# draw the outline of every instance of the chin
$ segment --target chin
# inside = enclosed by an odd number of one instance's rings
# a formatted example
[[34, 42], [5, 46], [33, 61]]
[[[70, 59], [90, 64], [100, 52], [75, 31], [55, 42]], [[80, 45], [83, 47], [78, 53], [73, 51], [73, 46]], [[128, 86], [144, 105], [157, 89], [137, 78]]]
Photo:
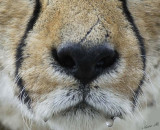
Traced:
[[44, 101], [38, 103], [38, 102], [34, 104], [33, 111], [34, 115], [50, 126], [51, 129], [60, 130], [102, 130], [113, 126], [114, 122], [117, 120], [124, 120], [127, 114], [128, 115], [132, 115], [132, 107], [131, 102], [127, 99], [120, 95], [115, 94], [110, 91], [104, 90], [90, 89], [90, 90], [86, 95], [84, 99], [84, 92], [80, 91], [81, 90], [72, 89], [66, 90], [68, 89], [61, 89], [44, 97]]
[[101, 113], [93, 112], [92, 109], [87, 109], [87, 108], [83, 110], [79, 109], [74, 112], [69, 112], [64, 115], [62, 114], [53, 116], [55, 117], [47, 121], [50, 127], [56, 130], [101, 130], [105, 128], [107, 128], [106, 121], [107, 120], [104, 115], [99, 114]]

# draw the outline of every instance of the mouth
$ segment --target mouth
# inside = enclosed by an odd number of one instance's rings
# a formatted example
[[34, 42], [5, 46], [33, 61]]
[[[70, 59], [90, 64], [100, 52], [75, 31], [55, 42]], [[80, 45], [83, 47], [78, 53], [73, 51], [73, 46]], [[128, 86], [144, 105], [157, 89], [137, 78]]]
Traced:
[[69, 106], [71, 107], [67, 108], [64, 110], [60, 112], [63, 116], [67, 116], [67, 115], [72, 113], [72, 114], [76, 115], [79, 111], [80, 112], [84, 114], [88, 115], [92, 117], [94, 117], [95, 114], [97, 114], [105, 116], [107, 118], [115, 119], [116, 117], [123, 118], [122, 114], [121, 113], [115, 114], [117, 113], [113, 114], [106, 113], [96, 108], [89, 104], [85, 101], [83, 101], [79, 103], [74, 106]]
[[[78, 114], [82, 114], [93, 119], [95, 118], [95, 115], [103, 116], [105, 118], [106, 126], [108, 127], [112, 127], [114, 123], [114, 120], [117, 118], [121, 118], [121, 119], [123, 118], [122, 115], [117, 115], [115, 114], [111, 115], [104, 113], [101, 111], [95, 108], [90, 105], [85, 101], [83, 101], [74, 106], [72, 106], [60, 112], [59, 114], [64, 117], [71, 116], [69, 117], [74, 116], [78, 116]], [[54, 119], [54, 114], [53, 117]]]
[[[112, 114], [105, 113], [102, 111], [94, 107], [88, 103], [84, 100], [85, 101], [82, 101], [79, 103], [73, 106], [71, 106], [60, 112], [59, 113], [59, 114], [57, 112], [58, 116], [60, 114], [60, 115], [64, 117], [67, 116], [78, 116], [78, 114], [82, 114], [93, 119], [95, 116], [96, 115], [97, 115], [105, 117], [106, 121], [106, 125], [109, 127], [112, 127], [115, 119], [118, 118], [123, 119], [123, 117], [121, 113], [117, 114], [116, 113]], [[53, 117], [55, 116], [54, 114]]]
[[[126, 100], [122, 98], [118, 95], [106, 90], [96, 89], [92, 88], [88, 93], [82, 93], [85, 91], [80, 91], [77, 89], [69, 89], [71, 90], [65, 89], [57, 90], [57, 92], [53, 94], [51, 94], [51, 98], [48, 99], [55, 99], [53, 100], [49, 100], [52, 101], [48, 104], [51, 106], [47, 106], [50, 109], [46, 109], [46, 101], [45, 103], [44, 101], [44, 107], [45, 109], [38, 110], [36, 111], [40, 111], [43, 113], [39, 113], [45, 122], [51, 122], [54, 120], [67, 120], [72, 121], [83, 120], [87, 121], [88, 120], [92, 121], [101, 120], [109, 127], [113, 126], [114, 120], [118, 118], [123, 119], [128, 115], [130, 111], [127, 111], [129, 107], [129, 102]], [[44, 111], [49, 114], [47, 116], [44, 112]]]
[[[118, 117], [122, 118], [124, 113], [125, 112], [121, 110], [117, 111], [112, 111], [110, 106], [109, 110], [108, 108], [107, 110], [107, 106], [111, 105], [112, 103], [108, 101], [106, 101], [107, 97], [107, 94], [104, 98], [104, 94], [103, 93], [99, 93], [102, 95], [97, 95], [94, 93], [92, 92], [95, 90], [88, 90], [87, 87], [83, 88], [83, 92], [82, 90], [74, 90], [74, 89], [67, 92], [65, 100], [63, 97], [61, 104], [58, 104], [61, 106], [56, 106], [60, 108], [55, 114], [52, 115], [60, 115], [65, 116], [72, 115], [76, 115], [80, 112], [82, 113], [80, 114], [91, 116], [89, 117], [94, 117], [94, 115], [99, 115], [104, 116], [107, 118], [113, 118]], [[82, 89], [81, 87], [80, 89]], [[108, 99], [109, 101], [109, 98]]]

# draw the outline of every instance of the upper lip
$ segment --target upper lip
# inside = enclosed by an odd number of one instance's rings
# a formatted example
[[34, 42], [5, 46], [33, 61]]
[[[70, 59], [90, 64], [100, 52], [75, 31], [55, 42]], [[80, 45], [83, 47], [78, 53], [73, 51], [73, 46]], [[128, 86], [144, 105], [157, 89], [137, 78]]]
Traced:
[[[54, 114], [59, 115], [64, 115], [71, 112], [72, 113], [79, 111], [87, 113], [89, 109], [89, 111], [92, 115], [96, 113], [105, 117], [119, 117], [123, 118], [123, 115], [124, 117], [126, 113], [125, 110], [122, 109], [120, 105], [115, 105], [114, 101], [112, 106], [112, 102], [108, 100], [107, 95], [105, 96], [103, 93], [99, 92], [99, 94], [95, 94], [97, 93], [96, 91], [98, 90], [91, 91], [91, 87], [90, 89], [89, 86], [82, 86], [78, 88], [80, 89], [70, 89], [68, 92], [68, 89], [66, 93], [66, 97], [65, 99], [63, 94], [61, 97], [61, 103], [56, 105], [59, 105], [54, 107], [56, 107], [53, 113], [54, 116]], [[60, 107], [59, 108], [59, 109], [56, 108]], [[115, 108], [116, 106], [118, 108]]]
[[69, 112], [73, 112], [71, 111], [75, 112], [79, 110], [83, 112], [85, 112], [85, 109], [90, 108], [92, 112], [101, 114], [107, 118], [109, 118], [113, 119], [117, 117], [121, 118], [122, 119], [123, 118], [122, 113], [117, 114], [115, 113], [114, 113], [111, 115], [101, 111], [101, 110], [98, 109], [94, 107], [88, 103], [87, 102], [84, 98], [82, 101], [76, 104], [65, 109], [60, 112], [60, 113], [64, 115]]

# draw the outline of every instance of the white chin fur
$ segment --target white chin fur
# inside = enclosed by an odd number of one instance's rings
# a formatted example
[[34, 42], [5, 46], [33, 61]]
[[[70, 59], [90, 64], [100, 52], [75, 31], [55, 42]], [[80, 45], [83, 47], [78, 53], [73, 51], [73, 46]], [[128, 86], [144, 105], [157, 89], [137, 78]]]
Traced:
[[[50, 127], [55, 130], [102, 130], [107, 128], [106, 121], [109, 117], [108, 115], [112, 116], [112, 114], [118, 115], [120, 111], [123, 114], [131, 115], [132, 111], [131, 102], [126, 98], [120, 95], [116, 95], [114, 94], [110, 91], [104, 90], [106, 91], [91, 90], [90, 95], [90, 96], [94, 98], [85, 97], [87, 102], [91, 107], [85, 109], [85, 112], [81, 110], [77, 110], [75, 115], [73, 111], [66, 112], [68, 113], [64, 115], [60, 112], [67, 110], [65, 109], [71, 109], [70, 106], [74, 106], [83, 100], [82, 96], [81, 95], [77, 90], [77, 93], [74, 89], [74, 91], [70, 93], [70, 96], [66, 96], [66, 95], [68, 91], [67, 89], [59, 89], [47, 95], [49, 96], [44, 96], [45, 100], [43, 102], [39, 102], [35, 103], [35, 107], [33, 109], [34, 112], [36, 116], [37, 116], [41, 119], [45, 120]], [[74, 95], [74, 100], [71, 100]], [[104, 97], [101, 96], [102, 93]], [[94, 108], [93, 110], [92, 112], [92, 108]]]
[[48, 121], [49, 126], [53, 129], [56, 130], [102, 130], [108, 127], [105, 124], [106, 119], [103, 117], [99, 115], [95, 115], [92, 119], [88, 114], [88, 116], [83, 113], [79, 112], [76, 116], [68, 116], [70, 115], [63, 117], [65, 116], [56, 116], [52, 119]]

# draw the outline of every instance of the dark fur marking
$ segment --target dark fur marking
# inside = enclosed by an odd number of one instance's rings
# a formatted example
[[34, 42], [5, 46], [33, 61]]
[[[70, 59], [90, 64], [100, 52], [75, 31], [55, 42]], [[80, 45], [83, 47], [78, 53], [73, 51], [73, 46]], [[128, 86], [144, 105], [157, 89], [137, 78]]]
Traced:
[[23, 37], [22, 38], [16, 52], [16, 68], [15, 75], [17, 79], [18, 79], [17, 84], [21, 91], [21, 93], [19, 97], [22, 100], [30, 106], [31, 99], [30, 98], [28, 95], [28, 94], [27, 90], [26, 92], [24, 86], [23, 79], [18, 76], [19, 72], [19, 70], [21, 67], [22, 63], [24, 59], [23, 55], [24, 47], [26, 46], [25, 41], [26, 37], [27, 39], [28, 32], [32, 30], [39, 16], [41, 8], [41, 5], [39, 0], [36, 0], [35, 3], [34, 11], [32, 16], [29, 21]]
[[[127, 6], [127, 0], [119, 0], [122, 1], [123, 6], [123, 10], [128, 21], [131, 23], [132, 29], [134, 31], [137, 38], [138, 39], [141, 53], [141, 55], [143, 63], [143, 71], [145, 71], [146, 65], [146, 56], [145, 58], [146, 52], [144, 44], [144, 40], [139, 31], [135, 23], [134, 19], [129, 10]], [[142, 79], [141, 80], [137, 89], [136, 91], [135, 89], [135, 93], [133, 99], [134, 108], [132, 109], [134, 109], [137, 103], [137, 100], [140, 93], [142, 92], [141, 87], [143, 83], [145, 78], [145, 74], [144, 74]]]
[[80, 41], [78, 44], [83, 43], [87, 37], [91, 32], [95, 26], [99, 23], [99, 18], [96, 23], [92, 26], [86, 34]]

